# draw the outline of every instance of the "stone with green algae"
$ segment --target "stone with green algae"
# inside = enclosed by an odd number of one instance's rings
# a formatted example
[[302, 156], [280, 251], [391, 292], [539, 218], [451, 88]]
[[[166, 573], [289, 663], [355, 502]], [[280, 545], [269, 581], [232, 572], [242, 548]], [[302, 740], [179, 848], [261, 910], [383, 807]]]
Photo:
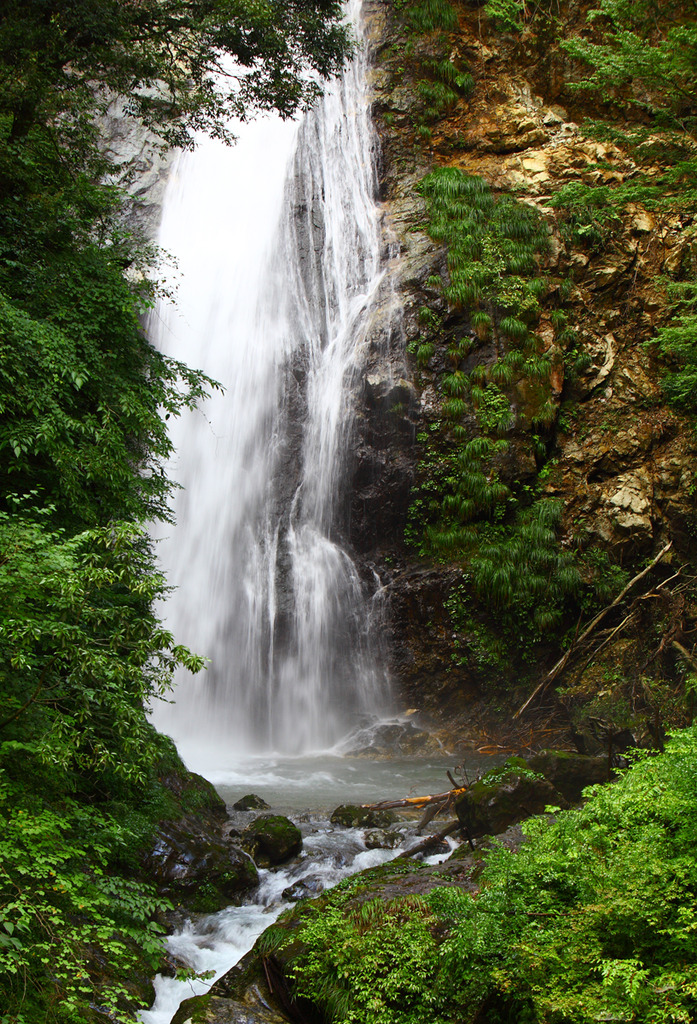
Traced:
[[259, 865], [269, 864], [274, 865], [282, 863], [299, 853], [302, 848], [302, 836], [300, 831], [290, 819], [281, 815], [260, 815], [243, 830], [241, 838], [242, 843]]

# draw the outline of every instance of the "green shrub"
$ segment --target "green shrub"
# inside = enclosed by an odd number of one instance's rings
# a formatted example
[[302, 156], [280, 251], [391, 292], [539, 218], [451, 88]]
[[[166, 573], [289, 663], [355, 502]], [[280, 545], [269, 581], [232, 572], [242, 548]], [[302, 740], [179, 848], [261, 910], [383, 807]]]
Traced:
[[293, 968], [296, 992], [317, 1004], [329, 1019], [364, 1024], [474, 1024], [481, 1021], [499, 1024], [586, 1024], [608, 1020], [652, 1024], [689, 1024], [697, 1013], [697, 933], [694, 927], [697, 886], [697, 733], [693, 728], [675, 736], [662, 756], [645, 756], [615, 784], [594, 787], [584, 808], [558, 813], [556, 819], [532, 818], [524, 827], [528, 840], [517, 853], [496, 845], [488, 855], [477, 895], [456, 887], [437, 888], [424, 897], [375, 898], [359, 904], [358, 880], [306, 911], [291, 939], [300, 951]]

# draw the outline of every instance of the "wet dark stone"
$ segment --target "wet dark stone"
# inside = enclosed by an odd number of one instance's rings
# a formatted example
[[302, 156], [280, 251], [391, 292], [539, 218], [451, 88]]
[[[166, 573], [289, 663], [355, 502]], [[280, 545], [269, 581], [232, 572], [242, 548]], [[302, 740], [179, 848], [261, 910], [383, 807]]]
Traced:
[[584, 788], [591, 785], [608, 781], [608, 756], [585, 756], [574, 752], [558, 751], [543, 751], [529, 759], [528, 764], [532, 770], [544, 776], [569, 802], [574, 803], [580, 800]]
[[248, 794], [237, 801], [232, 805], [234, 810], [242, 811], [255, 810], [264, 810], [269, 808], [269, 806], [262, 798], [255, 794]]
[[149, 876], [161, 891], [177, 902], [185, 902], [188, 908], [203, 912], [211, 912], [221, 909], [258, 882], [257, 871], [251, 858], [243, 851], [228, 843], [204, 821], [191, 815], [172, 822], [163, 822], [158, 826], [155, 843], [144, 859]]
[[289, 886], [282, 891], [282, 899], [293, 902], [320, 894], [324, 889], [324, 883], [319, 879], [302, 879]]
[[331, 824], [349, 827], [385, 828], [396, 820], [396, 816], [390, 810], [375, 810], [355, 805], [341, 805], [333, 811], [330, 820]]
[[290, 819], [281, 815], [260, 815], [242, 833], [242, 843], [261, 866], [280, 864], [299, 853], [302, 848], [302, 836], [300, 831]]
[[523, 758], [510, 758], [504, 765], [489, 772], [469, 789], [456, 804], [458, 819], [471, 839], [503, 832], [510, 826], [531, 816], [544, 812], [546, 806], [568, 806], [568, 802], [548, 780], [534, 773]]
[[366, 848], [370, 850], [377, 849], [384, 849], [393, 850], [400, 846], [403, 840], [403, 836], [400, 833], [392, 831], [385, 831], [381, 829], [377, 829], [366, 832], [364, 840]]

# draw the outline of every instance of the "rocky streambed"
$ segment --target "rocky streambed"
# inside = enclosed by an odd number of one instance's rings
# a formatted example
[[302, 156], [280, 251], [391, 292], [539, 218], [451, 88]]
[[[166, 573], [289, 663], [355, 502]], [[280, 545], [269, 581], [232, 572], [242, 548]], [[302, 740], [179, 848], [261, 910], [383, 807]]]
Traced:
[[[550, 806], [566, 806], [580, 799], [583, 786], [608, 779], [608, 758], [591, 758], [567, 752], [547, 752], [526, 760], [516, 757], [498, 764], [481, 757], [471, 759], [469, 785], [435, 820], [420, 822], [424, 809], [365, 812], [364, 789], [393, 777], [393, 792], [374, 792], [373, 799], [404, 796], [404, 764], [345, 758], [326, 769], [318, 800], [324, 803], [339, 792], [358, 803], [308, 809], [312, 796], [313, 772], [307, 772], [305, 787], [296, 784], [295, 807], [269, 806], [262, 796], [241, 793], [222, 816], [215, 800], [217, 825], [207, 841], [200, 819], [190, 851], [181, 846], [175, 856], [173, 838], [185, 829], [164, 828], [151, 863], [158, 863], [163, 890], [182, 895], [168, 947], [170, 964], [155, 981], [156, 999], [151, 1009], [140, 1016], [141, 1024], [227, 1024], [263, 1024], [300, 1019], [292, 997], [287, 956], [267, 953], [261, 935], [280, 917], [277, 929], [293, 931], [298, 914], [311, 905], [321, 906], [331, 888], [351, 875], [361, 874], [355, 897], [359, 906], [367, 900], [426, 893], [436, 886], [455, 886], [473, 891], [492, 834], [511, 848], [522, 842], [521, 820]], [[411, 763], [420, 793], [440, 792], [449, 788], [443, 759]], [[285, 765], [276, 761], [249, 771], [260, 781], [274, 772], [281, 781]], [[452, 821], [453, 834], [422, 849], [426, 836], [437, 836]], [[201, 977], [182, 980], [175, 975], [187, 968]], [[355, 777], [353, 789], [344, 783], [346, 775]], [[221, 868], [228, 850], [228, 878]]]

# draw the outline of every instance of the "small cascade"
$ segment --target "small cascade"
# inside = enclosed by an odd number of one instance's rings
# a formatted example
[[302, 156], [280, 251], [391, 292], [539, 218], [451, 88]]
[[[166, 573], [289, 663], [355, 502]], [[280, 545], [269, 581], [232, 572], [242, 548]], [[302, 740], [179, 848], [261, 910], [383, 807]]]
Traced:
[[[226, 752], [280, 751], [294, 753], [330, 747], [362, 720], [389, 708], [389, 686], [378, 655], [379, 606], [374, 583], [362, 577], [347, 548], [347, 452], [372, 318], [386, 286], [381, 261], [382, 240], [376, 203], [375, 144], [366, 94], [365, 56], [360, 54], [301, 123], [268, 118], [240, 127], [237, 146], [230, 148], [204, 138], [194, 153], [181, 155], [165, 201], [160, 244], [175, 257], [180, 272], [176, 304], [161, 304], [151, 330], [158, 347], [220, 381], [225, 391], [172, 426], [177, 460], [170, 473], [182, 486], [175, 503], [176, 526], [159, 537], [161, 560], [176, 591], [163, 613], [177, 639], [210, 658], [209, 668], [192, 684], [190, 677], [178, 682], [174, 703], [153, 710], [157, 726], [174, 736], [188, 761], [197, 767], [220, 763]], [[351, 0], [348, 13], [360, 33], [360, 0]]]

